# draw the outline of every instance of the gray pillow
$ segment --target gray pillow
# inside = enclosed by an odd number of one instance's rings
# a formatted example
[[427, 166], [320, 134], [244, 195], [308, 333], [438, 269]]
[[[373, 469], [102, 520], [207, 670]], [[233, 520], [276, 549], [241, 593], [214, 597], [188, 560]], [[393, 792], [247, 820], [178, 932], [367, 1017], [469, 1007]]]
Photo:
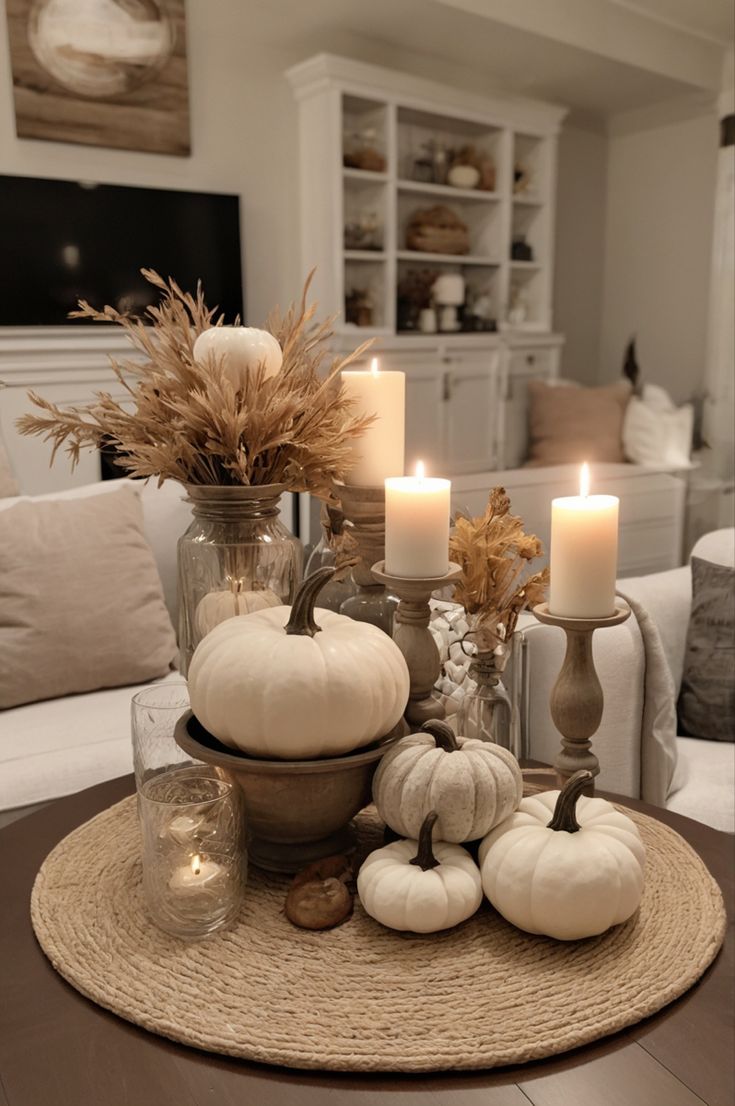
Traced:
[[137, 493], [126, 485], [118, 490], [89, 497], [52, 500], [23, 499], [0, 511], [0, 709], [64, 695], [146, 682], [165, 675], [173, 667], [177, 651], [174, 631], [166, 608], [154, 556], [144, 536], [142, 507]]
[[692, 556], [692, 607], [687, 636], [683, 678], [678, 705], [680, 733], [693, 737], [735, 742], [735, 568], [709, 562]]

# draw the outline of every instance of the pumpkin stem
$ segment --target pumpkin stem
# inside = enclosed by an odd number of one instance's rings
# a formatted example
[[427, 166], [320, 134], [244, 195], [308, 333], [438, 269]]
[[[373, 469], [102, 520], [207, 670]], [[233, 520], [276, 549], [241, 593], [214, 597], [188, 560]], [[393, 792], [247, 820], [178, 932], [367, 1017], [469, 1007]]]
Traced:
[[589, 770], [578, 770], [566, 782], [560, 792], [556, 802], [552, 818], [546, 827], [554, 830], [572, 833], [577, 831], [581, 828], [576, 818], [576, 803], [583, 790], [594, 777]]
[[440, 720], [433, 719], [428, 721], [421, 726], [421, 732], [429, 733], [435, 740], [436, 747], [441, 748], [446, 752], [458, 751], [460, 747], [457, 741], [454, 733], [450, 726], [445, 722]]
[[438, 814], [432, 810], [424, 819], [419, 834], [417, 855], [409, 861], [410, 864], [418, 865], [424, 872], [440, 865], [433, 853], [432, 846], [432, 833], [434, 825], [438, 818]]
[[314, 621], [314, 608], [318, 594], [335, 572], [334, 567], [326, 566], [317, 570], [304, 580], [298, 590], [293, 603], [289, 620], [285, 627], [286, 633], [313, 637], [322, 628]]

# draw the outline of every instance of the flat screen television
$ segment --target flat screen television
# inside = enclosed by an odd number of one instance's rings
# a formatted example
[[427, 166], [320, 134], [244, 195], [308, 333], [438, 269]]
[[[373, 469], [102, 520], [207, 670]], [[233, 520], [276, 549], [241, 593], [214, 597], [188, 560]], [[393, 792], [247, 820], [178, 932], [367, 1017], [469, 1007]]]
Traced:
[[208, 307], [219, 305], [229, 323], [243, 313], [243, 297], [238, 196], [0, 175], [0, 265], [1, 271], [0, 326], [55, 325], [69, 323], [68, 314], [82, 297], [98, 308], [107, 304], [136, 315], [158, 299], [158, 292], [141, 277], [140, 268], [152, 268], [165, 277], [172, 276], [184, 290], [195, 291], [197, 280], [201, 278]]

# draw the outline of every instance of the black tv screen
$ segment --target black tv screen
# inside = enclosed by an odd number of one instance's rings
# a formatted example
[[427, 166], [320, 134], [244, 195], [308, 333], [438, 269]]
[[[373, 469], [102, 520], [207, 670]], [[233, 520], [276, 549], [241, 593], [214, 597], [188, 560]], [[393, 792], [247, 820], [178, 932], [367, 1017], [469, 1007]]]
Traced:
[[218, 305], [230, 322], [243, 313], [243, 301], [238, 196], [0, 175], [0, 264], [3, 278], [0, 299], [0, 326], [57, 325], [69, 322], [68, 315], [81, 297], [100, 308], [107, 304], [136, 316], [158, 299], [158, 292], [140, 275], [140, 268], [152, 268], [164, 277], [172, 276], [184, 290], [195, 292], [197, 280], [201, 278], [208, 307]]

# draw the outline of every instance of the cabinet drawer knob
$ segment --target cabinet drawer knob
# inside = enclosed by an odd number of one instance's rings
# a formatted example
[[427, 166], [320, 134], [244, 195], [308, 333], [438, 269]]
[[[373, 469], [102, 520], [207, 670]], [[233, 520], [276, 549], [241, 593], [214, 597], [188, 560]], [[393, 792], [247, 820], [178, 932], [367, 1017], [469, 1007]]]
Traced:
[[534, 354], [527, 354], [526, 361], [527, 365], [532, 366], [536, 363], [536, 358]]

